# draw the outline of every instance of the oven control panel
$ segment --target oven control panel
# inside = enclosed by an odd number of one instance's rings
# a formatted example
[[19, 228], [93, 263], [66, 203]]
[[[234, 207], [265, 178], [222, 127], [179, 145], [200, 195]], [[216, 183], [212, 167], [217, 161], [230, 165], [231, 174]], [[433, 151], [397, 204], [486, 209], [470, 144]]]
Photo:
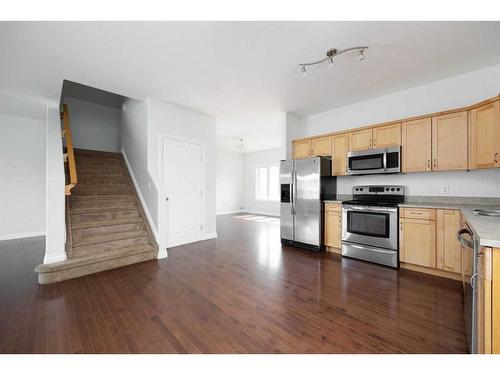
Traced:
[[352, 189], [353, 195], [404, 195], [404, 186], [396, 185], [367, 185], [365, 186], [354, 186]]

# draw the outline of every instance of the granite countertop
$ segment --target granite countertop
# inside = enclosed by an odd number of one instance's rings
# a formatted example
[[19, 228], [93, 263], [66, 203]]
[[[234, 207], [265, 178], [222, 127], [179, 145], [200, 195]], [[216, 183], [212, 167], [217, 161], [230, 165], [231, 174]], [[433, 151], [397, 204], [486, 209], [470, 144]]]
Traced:
[[343, 201], [350, 200], [352, 199], [352, 195], [346, 194], [337, 194], [336, 198], [334, 199], [326, 199], [322, 201], [325, 203], [342, 203]]
[[416, 197], [408, 196], [404, 203], [399, 204], [400, 207], [459, 209], [472, 230], [479, 240], [481, 246], [495, 247], [500, 248], [500, 217], [495, 217], [479, 216], [474, 214], [473, 210], [478, 208], [485, 209], [500, 209], [500, 199], [496, 198], [466, 197]]

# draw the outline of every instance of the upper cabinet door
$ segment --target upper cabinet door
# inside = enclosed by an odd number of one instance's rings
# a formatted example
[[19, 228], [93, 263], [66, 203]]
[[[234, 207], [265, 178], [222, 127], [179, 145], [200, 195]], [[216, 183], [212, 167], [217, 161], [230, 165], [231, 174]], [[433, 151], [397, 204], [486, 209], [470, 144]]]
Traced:
[[402, 122], [402, 172], [412, 172], [431, 171], [431, 154], [432, 148], [431, 139], [432, 135], [431, 126], [431, 117], [417, 120]]
[[499, 167], [500, 149], [500, 101], [496, 101], [473, 109], [469, 111], [469, 169], [493, 168]]
[[349, 150], [349, 133], [335, 135], [331, 137], [332, 149], [332, 175], [336, 176], [347, 175], [347, 154]]
[[349, 151], [356, 151], [370, 149], [372, 148], [372, 128], [357, 131], [353, 131], [349, 133]]
[[468, 139], [468, 128], [467, 111], [433, 117], [432, 120], [432, 170], [436, 171], [451, 170], [466, 170], [468, 161], [467, 155]]
[[293, 143], [293, 159], [302, 159], [307, 158], [311, 156], [311, 140], [307, 139], [308, 140], [294, 140]]
[[331, 154], [331, 138], [330, 136], [327, 136], [323, 137], [313, 138], [311, 141], [311, 152], [312, 156], [330, 156]]
[[373, 128], [373, 140], [372, 144], [373, 148], [382, 148], [401, 145], [401, 122], [396, 124], [386, 125]]

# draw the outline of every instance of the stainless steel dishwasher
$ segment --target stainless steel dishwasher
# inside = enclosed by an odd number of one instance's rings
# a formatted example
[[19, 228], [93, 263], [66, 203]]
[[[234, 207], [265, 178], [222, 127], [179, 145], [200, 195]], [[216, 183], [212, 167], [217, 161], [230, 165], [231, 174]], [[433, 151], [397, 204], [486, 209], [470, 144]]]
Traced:
[[462, 276], [464, 296], [464, 315], [466, 332], [470, 353], [477, 354], [477, 301], [478, 303], [477, 279], [479, 275], [478, 260], [480, 249], [479, 243], [476, 237], [465, 222], [465, 227], [456, 233], [462, 249]]

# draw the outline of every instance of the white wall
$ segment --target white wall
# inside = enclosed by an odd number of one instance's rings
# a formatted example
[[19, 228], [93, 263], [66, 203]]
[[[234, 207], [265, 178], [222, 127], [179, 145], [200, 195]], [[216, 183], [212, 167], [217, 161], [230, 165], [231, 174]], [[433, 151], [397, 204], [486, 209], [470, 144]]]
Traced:
[[281, 115], [283, 115], [281, 127], [281, 160], [289, 160], [293, 158], [293, 151], [292, 140], [302, 137], [302, 119], [301, 117], [286, 112]]
[[158, 192], [154, 183], [148, 171], [148, 106], [147, 101], [141, 101], [130, 99], [126, 99], [122, 108], [120, 134], [121, 147], [135, 179], [138, 189], [144, 200], [145, 208], [149, 213], [153, 221], [152, 230], [157, 231], [159, 225], [158, 210]]
[[78, 148], [102, 151], [116, 152], [120, 152], [120, 122], [121, 110], [71, 98], [67, 98], [66, 102], [68, 106], [70, 117], [70, 122], [73, 139], [74, 147]]
[[[453, 196], [500, 197], [500, 171], [492, 169], [480, 171], [459, 171], [420, 173], [414, 173], [391, 175], [351, 176], [341, 176], [337, 177], [337, 191], [341, 194], [352, 194], [352, 185], [385, 184], [405, 185], [407, 195], [440, 196], [448, 195]], [[449, 192], [447, 193], [443, 192], [443, 186], [448, 186]]]
[[[303, 136], [309, 136], [405, 118], [469, 105], [499, 94], [500, 90], [500, 65], [493, 66], [395, 93], [307, 117], [303, 121]], [[350, 193], [352, 185], [367, 184], [401, 184], [406, 186], [409, 195], [446, 195], [441, 190], [443, 185], [449, 185], [449, 195], [468, 196], [483, 196], [496, 197], [500, 196], [500, 170], [486, 170], [470, 172], [435, 172], [400, 175], [345, 177], [338, 177], [338, 192], [343, 193]]]
[[45, 175], [46, 123], [45, 119], [16, 116], [0, 113], [0, 240], [5, 239], [32, 236], [45, 235]]
[[205, 232], [207, 237], [215, 236], [216, 232], [216, 130], [216, 123], [215, 118], [189, 109], [151, 98], [148, 99], [149, 111], [149, 144], [148, 165], [149, 171], [154, 180], [160, 185], [160, 136], [166, 136], [198, 142], [204, 145], [205, 159], [205, 205], [204, 210]]
[[275, 163], [279, 163], [281, 159], [281, 154], [282, 150], [278, 148], [264, 151], [249, 153], [243, 155], [243, 172], [244, 170], [243, 184], [244, 211], [247, 212], [278, 216], [280, 213], [280, 205], [279, 201], [272, 202], [268, 201], [262, 201], [256, 200], [256, 169], [258, 165]]
[[243, 157], [241, 153], [235, 152], [218, 147], [216, 151], [216, 214], [223, 214], [240, 212], [243, 205]]
[[51, 107], [47, 106], [46, 133], [46, 190], [45, 203], [47, 208], [45, 217], [46, 225], [46, 249], [44, 259], [44, 264], [63, 261], [67, 259], [65, 248], [66, 237], [65, 210], [65, 178], [63, 154], [63, 147], [60, 115], [58, 107]]

